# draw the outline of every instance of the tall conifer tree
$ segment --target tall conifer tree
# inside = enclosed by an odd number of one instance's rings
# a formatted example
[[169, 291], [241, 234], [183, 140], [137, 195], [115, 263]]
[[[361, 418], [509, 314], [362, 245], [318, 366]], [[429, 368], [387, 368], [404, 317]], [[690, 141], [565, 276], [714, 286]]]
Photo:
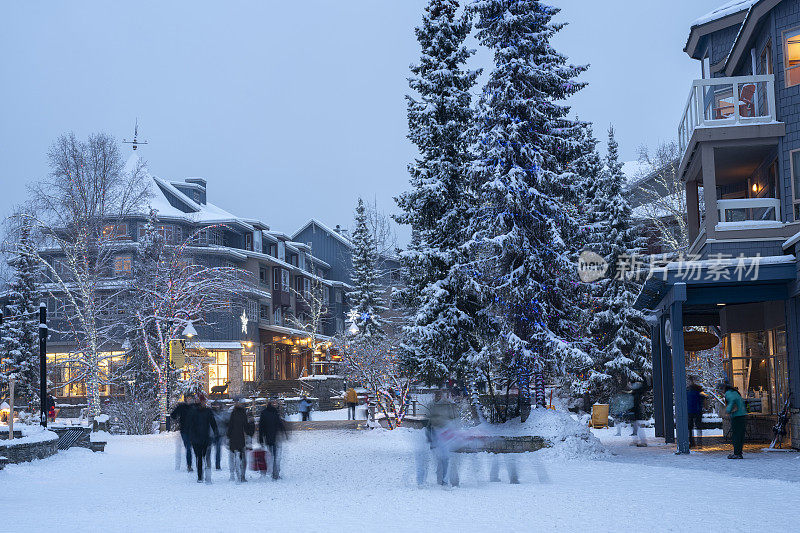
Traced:
[[382, 306], [378, 287], [377, 256], [376, 246], [368, 225], [366, 210], [363, 200], [359, 198], [355, 216], [355, 228], [352, 235], [353, 253], [353, 273], [352, 280], [354, 288], [348, 294], [351, 310], [354, 314], [354, 324], [358, 329], [358, 334], [365, 337], [376, 339], [385, 337], [384, 324], [381, 314], [386, 309]]
[[565, 57], [554, 50], [549, 41], [564, 25], [551, 20], [559, 10], [534, 0], [480, 0], [471, 5], [477, 16], [478, 40], [494, 53], [495, 64], [480, 100], [476, 126], [478, 159], [474, 165], [474, 186], [478, 196], [477, 208], [472, 217], [472, 248], [474, 264], [484, 273], [481, 280], [486, 299], [503, 319], [501, 339], [504, 349], [495, 367], [518, 385], [524, 406], [532, 375], [536, 375], [537, 403], [543, 403], [542, 373], [548, 364], [556, 372], [588, 356], [571, 342], [576, 334], [574, 327], [578, 314], [574, 265], [570, 248], [579, 224], [568, 205], [574, 193], [572, 186], [563, 179], [568, 163], [577, 151], [581, 125], [567, 118], [569, 108], [561, 102], [584, 86], [575, 79], [586, 67], [569, 65]]
[[467, 208], [474, 201], [467, 188], [466, 170], [470, 159], [468, 138], [472, 117], [470, 90], [479, 72], [466, 69], [465, 62], [474, 53], [463, 45], [471, 29], [470, 13], [458, 14], [459, 4], [456, 0], [431, 0], [425, 10], [422, 23], [415, 31], [421, 47], [420, 62], [413, 66], [409, 84], [415, 94], [407, 96], [409, 137], [418, 148], [419, 157], [409, 166], [411, 189], [396, 199], [403, 212], [396, 220], [410, 225], [417, 242], [404, 253], [403, 260], [409, 271], [409, 284], [406, 290], [407, 300], [415, 300], [416, 311], [408, 328], [403, 353], [404, 364], [429, 382], [438, 382], [444, 379], [469, 377], [469, 362], [482, 348], [478, 327], [482, 313], [474, 283], [463, 273], [465, 235]]
[[606, 400], [615, 392], [625, 388], [628, 382], [642, 381], [651, 375], [652, 366], [649, 357], [649, 344], [646, 324], [641, 313], [632, 307], [640, 288], [638, 281], [626, 275], [620, 267], [631, 257], [642, 252], [644, 241], [633, 224], [630, 206], [623, 195], [626, 180], [618, 154], [618, 147], [613, 128], [609, 128], [608, 137], [608, 152], [605, 169], [602, 173], [590, 209], [593, 224], [591, 234], [593, 238], [587, 243], [587, 247], [602, 256], [608, 264], [607, 276], [595, 282], [594, 291], [597, 308], [590, 325], [594, 348], [594, 367], [589, 379], [589, 387], [596, 399]]

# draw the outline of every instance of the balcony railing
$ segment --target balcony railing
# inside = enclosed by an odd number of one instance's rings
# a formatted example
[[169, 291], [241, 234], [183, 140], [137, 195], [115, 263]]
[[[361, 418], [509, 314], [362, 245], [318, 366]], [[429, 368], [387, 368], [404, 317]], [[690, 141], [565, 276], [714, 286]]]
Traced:
[[756, 198], [754, 199], [745, 199], [717, 200], [717, 206], [719, 213], [719, 223], [742, 222], [775, 222], [781, 220], [780, 211], [780, 199], [774, 198]]
[[695, 128], [771, 122], [776, 121], [774, 75], [746, 76], [715, 78], [694, 80], [690, 92], [678, 130], [678, 140], [681, 153], [685, 152]]

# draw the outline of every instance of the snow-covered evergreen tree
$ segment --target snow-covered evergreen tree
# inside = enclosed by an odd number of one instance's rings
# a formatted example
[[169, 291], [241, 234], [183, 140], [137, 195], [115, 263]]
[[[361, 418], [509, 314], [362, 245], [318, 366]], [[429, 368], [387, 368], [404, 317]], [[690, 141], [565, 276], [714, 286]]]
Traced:
[[614, 393], [625, 388], [628, 382], [640, 381], [650, 376], [652, 367], [649, 358], [648, 328], [641, 313], [632, 307], [640, 288], [639, 282], [621, 271], [620, 265], [625, 263], [625, 258], [642, 252], [644, 241], [632, 223], [630, 206], [623, 195], [625, 180], [618, 154], [618, 147], [612, 127], [608, 135], [608, 152], [605, 169], [601, 174], [590, 209], [592, 223], [587, 248], [602, 256], [608, 264], [607, 276], [594, 283], [594, 296], [597, 307], [590, 326], [590, 330], [594, 348], [593, 354], [594, 364], [589, 379], [589, 388], [595, 399], [606, 400]]
[[407, 329], [402, 354], [404, 365], [428, 382], [438, 382], [447, 378], [463, 377], [470, 367], [469, 362], [483, 347], [476, 327], [482, 310], [474, 283], [463, 273], [465, 235], [467, 208], [473, 201], [467, 189], [466, 170], [470, 160], [468, 135], [473, 114], [470, 91], [479, 72], [465, 69], [464, 64], [473, 52], [463, 45], [472, 27], [469, 12], [458, 15], [459, 3], [455, 0], [431, 0], [426, 8], [421, 25], [415, 29], [421, 48], [420, 62], [413, 66], [409, 84], [415, 94], [407, 96], [409, 137], [418, 148], [419, 157], [409, 166], [411, 189], [396, 199], [403, 211], [397, 222], [410, 224], [415, 240], [402, 257], [408, 274], [404, 300], [414, 303], [414, 314]]
[[[12, 258], [13, 278], [9, 288], [8, 303], [5, 309], [3, 323], [0, 329], [0, 389], [5, 389], [10, 379], [15, 380], [15, 395], [25, 399], [31, 404], [39, 404], [39, 351], [38, 342], [40, 290], [37, 281], [37, 264], [31, 257], [23, 253], [18, 253]], [[29, 226], [24, 218], [18, 232], [18, 248], [25, 249], [30, 245], [31, 234]]]
[[381, 315], [385, 309], [380, 303], [381, 297], [378, 286], [377, 253], [374, 240], [368, 225], [366, 210], [363, 200], [359, 198], [355, 216], [355, 228], [352, 234], [353, 251], [352, 255], [353, 271], [352, 280], [354, 289], [348, 292], [348, 298], [351, 310], [354, 316], [353, 323], [358, 329], [358, 334], [365, 337], [381, 338], [385, 335]]
[[[581, 133], [578, 137], [578, 154], [570, 166], [572, 174], [568, 181], [576, 184], [576, 205], [582, 206], [576, 217], [580, 224], [580, 231], [571, 247], [574, 251], [573, 260], [578, 263], [582, 251], [593, 249], [598, 242], [602, 242], [602, 237], [597, 230], [598, 222], [596, 215], [591, 208], [599, 191], [603, 186], [605, 164], [597, 149], [598, 141], [595, 137], [591, 123], [582, 123]], [[593, 340], [589, 333], [591, 323], [598, 308], [595, 283], [587, 282], [579, 285], [577, 290], [580, 313], [576, 323], [577, 337], [573, 342], [590, 355], [594, 349]], [[574, 397], [580, 397], [588, 391], [593, 359], [587, 358], [581, 361], [576, 361], [577, 365], [567, 367], [562, 377], [563, 389]]]
[[567, 118], [569, 108], [561, 102], [584, 86], [575, 79], [586, 67], [568, 65], [566, 57], [555, 51], [549, 41], [564, 25], [551, 21], [558, 9], [533, 0], [479, 0], [470, 7], [477, 16], [478, 40], [494, 52], [495, 66], [484, 89], [478, 108], [476, 153], [478, 158], [473, 167], [474, 186], [478, 194], [478, 206], [472, 217], [472, 240], [470, 245], [486, 298], [503, 321], [501, 337], [503, 349], [494, 363], [498, 373], [518, 386], [523, 407], [527, 401], [532, 376], [536, 375], [537, 403], [544, 403], [541, 375], [547, 364], [555, 373], [586, 359], [586, 354], [571, 342], [576, 335], [575, 320], [578, 315], [574, 265], [570, 255], [571, 240], [577, 235], [578, 223], [569, 204], [575, 191], [564, 178], [568, 163], [577, 153], [581, 124]]

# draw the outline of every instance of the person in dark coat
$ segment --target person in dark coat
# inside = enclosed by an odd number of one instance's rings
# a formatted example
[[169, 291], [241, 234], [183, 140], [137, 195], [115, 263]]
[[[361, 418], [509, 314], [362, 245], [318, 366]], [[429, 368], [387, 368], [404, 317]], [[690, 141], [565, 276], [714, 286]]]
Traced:
[[[185, 401], [178, 404], [171, 412], [170, 417], [178, 423], [181, 438], [185, 448], [187, 471], [192, 471], [192, 448], [188, 432], [189, 426], [188, 419], [190, 411], [195, 407], [195, 401], [194, 397], [190, 395], [185, 395]], [[176, 456], [176, 471], [178, 468], [178, 464], [179, 460]]]
[[[200, 403], [196, 404], [194, 408], [189, 411], [187, 418], [189, 439], [191, 443], [196, 459], [198, 482], [204, 481], [203, 472], [203, 463], [213, 438], [218, 438], [218, 430], [215, 418], [213, 412], [206, 406], [203, 398], [201, 398]], [[207, 483], [211, 483], [210, 473], [207, 468], [205, 479]]]
[[271, 401], [261, 412], [259, 422], [259, 442], [263, 445], [267, 447], [272, 457], [272, 479], [279, 479], [280, 472], [279, 465], [279, 442], [281, 438], [286, 438], [288, 435], [285, 424], [281, 418], [275, 403]]
[[255, 429], [254, 425], [250, 420], [244, 407], [241, 401], [238, 398], [231, 413], [227, 428], [228, 445], [231, 453], [230, 458], [234, 467], [231, 473], [236, 472], [236, 479], [241, 482], [246, 481], [246, 457], [245, 453], [246, 435], [253, 436]]
[[633, 398], [632, 419], [633, 432], [632, 435], [636, 439], [631, 443], [639, 447], [646, 447], [647, 445], [643, 429], [640, 422], [644, 419], [644, 415], [642, 407], [642, 398], [647, 389], [646, 383], [640, 382], [635, 382], [630, 384], [631, 394]]
[[703, 387], [696, 383], [694, 377], [690, 375], [686, 393], [687, 395], [687, 405], [689, 432], [690, 447], [695, 447], [694, 429], [696, 428], [698, 433], [698, 443], [702, 436], [702, 417], [704, 396]]

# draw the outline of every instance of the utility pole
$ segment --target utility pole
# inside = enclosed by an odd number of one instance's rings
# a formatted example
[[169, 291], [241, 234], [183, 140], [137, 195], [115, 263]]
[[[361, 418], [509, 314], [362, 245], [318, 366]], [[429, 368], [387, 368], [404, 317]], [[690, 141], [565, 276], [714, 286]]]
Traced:
[[46, 344], [48, 333], [46, 320], [47, 316], [47, 309], [45, 303], [41, 301], [39, 311], [39, 320], [40, 374], [40, 407], [41, 413], [40, 418], [40, 422], [43, 427], [47, 428], [47, 413], [49, 400], [49, 396], [47, 390]]

